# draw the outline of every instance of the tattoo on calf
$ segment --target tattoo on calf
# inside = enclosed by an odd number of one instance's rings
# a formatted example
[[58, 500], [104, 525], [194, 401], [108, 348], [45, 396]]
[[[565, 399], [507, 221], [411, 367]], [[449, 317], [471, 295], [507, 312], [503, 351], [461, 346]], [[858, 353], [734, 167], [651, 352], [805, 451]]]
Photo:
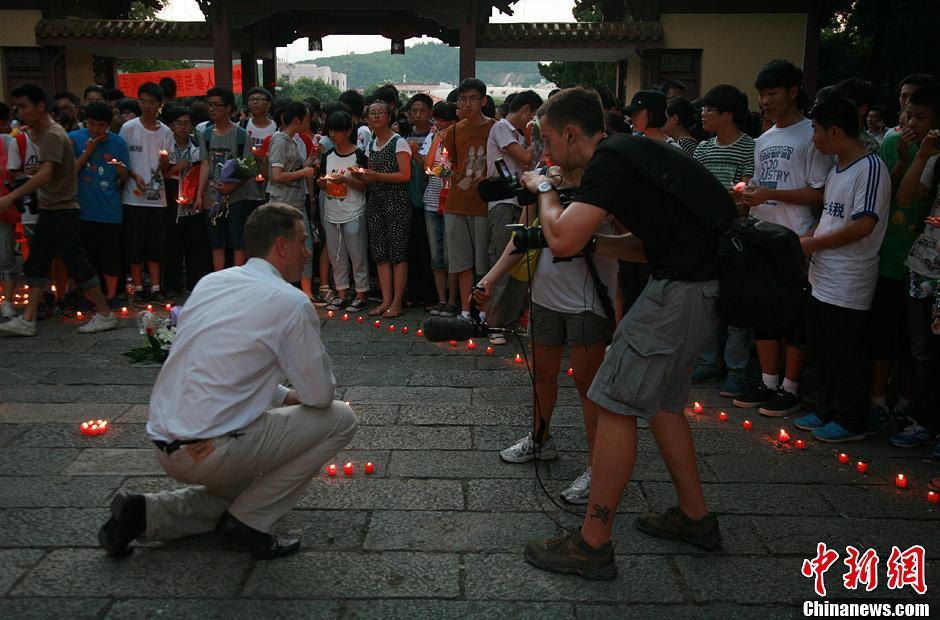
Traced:
[[595, 504], [593, 506], [593, 511], [589, 517], [594, 518], [600, 519], [602, 523], [606, 525], [610, 518], [610, 510], [607, 506], [603, 506]]

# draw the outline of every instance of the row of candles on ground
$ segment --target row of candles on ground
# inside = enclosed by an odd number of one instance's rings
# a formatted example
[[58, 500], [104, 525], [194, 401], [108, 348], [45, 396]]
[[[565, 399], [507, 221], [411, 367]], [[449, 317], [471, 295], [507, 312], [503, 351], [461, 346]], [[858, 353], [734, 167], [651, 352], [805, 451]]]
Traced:
[[[789, 432], [782, 428], [778, 430], [777, 441], [784, 444], [789, 444], [791, 439]], [[897, 488], [907, 488], [908, 478], [903, 474], [897, 474], [895, 478], [895, 484]], [[868, 462], [862, 460], [856, 461], [856, 470], [861, 474], [867, 473], [869, 467]], [[927, 497], [929, 503], [940, 503], [940, 494], [929, 489]], [[704, 411], [704, 406], [696, 400], [693, 404], [693, 413], [701, 415]], [[849, 455], [841, 451], [838, 455], [838, 459], [840, 463], [845, 464], [849, 463]], [[806, 446], [804, 440], [798, 438], [794, 442], [795, 447], [803, 450]], [[728, 415], [726, 411], [719, 411], [718, 418], [721, 421], [728, 421]], [[749, 431], [752, 427], [752, 422], [746, 418], [743, 422], [743, 428]]]
[[[347, 462], [343, 467], [343, 474], [348, 477], [353, 475], [355, 470], [354, 466], [352, 462]], [[337, 475], [338, 468], [336, 464], [329, 464], [326, 469], [328, 476], [333, 477]], [[371, 462], [366, 462], [363, 468], [365, 474], [375, 474], [375, 465]]]

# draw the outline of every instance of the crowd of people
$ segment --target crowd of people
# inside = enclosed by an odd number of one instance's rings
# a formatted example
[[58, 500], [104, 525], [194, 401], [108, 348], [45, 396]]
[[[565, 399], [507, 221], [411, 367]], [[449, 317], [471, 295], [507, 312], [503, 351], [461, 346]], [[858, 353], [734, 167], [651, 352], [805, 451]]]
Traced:
[[[898, 84], [898, 120], [877, 102], [872, 84], [855, 78], [822, 88], [810, 101], [798, 66], [775, 59], [755, 76], [760, 112], [751, 112], [746, 94], [732, 85], [716, 85], [692, 102], [680, 81], [638, 91], [624, 107], [607, 87], [565, 89], [543, 99], [532, 90], [515, 93], [497, 106], [480, 79], [467, 78], [442, 102], [420, 93], [403, 102], [392, 84], [366, 95], [347, 90], [332, 104], [274, 98], [264, 87], [248, 90], [241, 115], [232, 91], [217, 86], [193, 101], [175, 99], [172, 81], [142, 84], [132, 101], [90, 86], [81, 101], [69, 92], [50, 97], [33, 84], [12, 90], [12, 109], [2, 104], [4, 197], [0, 197], [1, 332], [33, 336], [40, 313], [50, 275], [56, 295], [97, 310], [80, 332], [112, 330], [120, 306], [185, 298], [207, 274], [247, 263], [245, 224], [265, 202], [284, 204], [298, 211], [305, 233], [304, 264], [295, 284], [313, 305], [392, 319], [414, 305], [429, 314], [471, 320], [476, 305], [489, 326], [528, 329], [533, 349], [536, 397], [532, 431], [499, 454], [508, 463], [555, 459], [557, 449], [549, 429], [564, 349], [568, 346], [589, 440], [588, 468], [561, 494], [568, 503], [589, 504], [603, 526], [588, 544], [596, 548], [610, 533], [609, 503], [591, 501], [595, 452], [611, 440], [598, 430], [600, 413], [683, 412], [691, 383], [715, 382], [720, 394], [767, 417], [795, 416], [793, 424], [824, 443], [858, 441], [898, 425], [887, 441], [901, 449], [932, 445], [931, 457], [940, 460], [940, 197], [940, 86], [930, 74], [911, 74]], [[742, 214], [783, 226], [797, 235], [808, 260], [811, 289], [799, 318], [774, 330], [755, 331], [714, 322], [714, 251], [702, 229], [638, 178], [626, 188], [611, 139], [619, 133], [662, 144], [707, 170]], [[721, 538], [695, 484], [683, 489], [677, 480], [681, 511], [646, 518], [642, 530], [712, 548]], [[501, 174], [528, 188], [540, 207], [546, 194], [579, 207], [558, 215], [513, 196], [488, 200], [480, 183]], [[648, 326], [674, 310], [704, 329], [687, 335], [681, 348]], [[10, 303], [19, 272], [15, 232], [22, 223], [28, 254], [21, 273], [33, 292], [21, 317]], [[542, 223], [548, 246], [518, 253], [508, 225]], [[677, 468], [695, 467], [690, 440], [673, 454]], [[552, 553], [532, 546], [526, 556], [536, 564]], [[689, 358], [669, 362], [692, 342], [700, 344]], [[680, 438], [684, 432], [660, 420], [661, 432]], [[669, 282], [696, 282], [679, 296]], [[804, 367], [815, 368], [814, 381], [801, 382]], [[609, 367], [612, 355], [637, 362]], [[505, 335], [494, 331], [491, 344], [505, 344]], [[379, 295], [370, 297], [374, 273]]]

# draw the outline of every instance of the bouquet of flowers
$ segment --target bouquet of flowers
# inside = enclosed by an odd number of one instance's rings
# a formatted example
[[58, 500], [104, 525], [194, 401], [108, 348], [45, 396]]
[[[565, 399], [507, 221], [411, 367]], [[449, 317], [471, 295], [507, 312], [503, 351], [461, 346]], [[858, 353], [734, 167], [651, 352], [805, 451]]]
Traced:
[[253, 154], [244, 157], [228, 160], [223, 164], [216, 180], [215, 200], [209, 210], [210, 221], [214, 224], [221, 218], [226, 216], [228, 209], [228, 195], [220, 192], [218, 186], [222, 184], [237, 184], [250, 179], [256, 178], [259, 174], [259, 163]]
[[134, 362], [151, 362], [162, 363], [166, 360], [171, 346], [175, 338], [178, 321], [183, 309], [179, 306], [174, 306], [167, 317], [162, 319], [150, 311], [142, 311], [137, 315], [139, 334], [146, 336], [146, 345], [124, 353], [128, 357]]

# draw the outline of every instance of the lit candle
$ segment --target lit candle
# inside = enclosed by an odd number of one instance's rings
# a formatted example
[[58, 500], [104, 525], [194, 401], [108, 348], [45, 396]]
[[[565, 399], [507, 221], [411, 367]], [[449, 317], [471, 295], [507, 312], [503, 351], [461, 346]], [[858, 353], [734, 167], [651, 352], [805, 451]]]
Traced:
[[476, 346], [472, 339], [469, 339], [467, 343], [467, 346], [468, 350], [473, 350], [477, 347]]
[[335, 476], [337, 472], [337, 466], [334, 464], [329, 464], [327, 467], [327, 474], [330, 476]]
[[574, 375], [574, 369], [570, 367], [569, 368], [567, 371], [568, 376], [570, 377]]
[[896, 487], [901, 488], [907, 488], [907, 480], [905, 474], [897, 474], [896, 479]]
[[746, 419], [743, 422], [743, 428], [746, 430], [750, 430], [752, 427], [752, 423], [750, 420]]
[[940, 502], [940, 496], [937, 492], [933, 491], [928, 491], [927, 498], [928, 502], [936, 504]]
[[416, 332], [416, 336], [421, 337], [423, 337], [423, 330], [419, 328]]
[[703, 407], [701, 403], [697, 401], [693, 403], [693, 412], [697, 414], [701, 414], [703, 411]]
[[394, 332], [395, 330], [396, 329], [394, 324], [390, 324], [388, 327], [388, 331], [390, 332]]
[[128, 310], [129, 309], [125, 306], [122, 306], [121, 310], [122, 314], [127, 314]]
[[366, 474], [374, 474], [375, 472], [375, 467], [373, 463], [368, 461], [365, 465], [364, 470]]
[[348, 313], [344, 313], [342, 316], [342, 321], [347, 321], [349, 320], [349, 316]]
[[790, 441], [790, 437], [788, 432], [784, 429], [780, 429], [778, 435], [778, 440], [781, 442], [786, 443]]
[[746, 189], [746, 184], [742, 181], [737, 183], [734, 186], [734, 191], [737, 192], [742, 192]]
[[352, 462], [348, 462], [344, 465], [343, 469], [345, 477], [346, 476], [352, 476], [354, 472], [354, 468]]
[[726, 421], [728, 420], [728, 416], [727, 412], [723, 411], [720, 411], [718, 415], [718, 419], [721, 421]]
[[798, 438], [795, 442], [795, 446], [799, 449], [801, 449], [805, 448], [805, 444], [804, 440]]
[[358, 323], [356, 324], [363, 324], [365, 320], [364, 317], [360, 316], [357, 316], [356, 322]]
[[167, 157], [168, 155], [168, 151], [165, 149], [160, 149], [159, 153], [160, 157]]
[[380, 327], [380, 320], [375, 320], [373, 324], [376, 328]]
[[255, 178], [256, 182], [262, 182], [265, 180], [264, 176], [260, 173], [258, 173]]
[[79, 310], [76, 314], [76, 315], [78, 319], [82, 319], [83, 317], [83, 313], [80, 311]]
[[856, 465], [857, 470], [859, 474], [864, 474], [866, 473], [868, 469], [868, 465], [866, 462], [862, 461], [858, 461]]
[[153, 308], [152, 304], [148, 304], [146, 308], [147, 310], [152, 312]]
[[523, 361], [521, 354], [517, 353], [515, 356], [514, 361], [516, 363], [522, 363]]
[[839, 453], [838, 455], [838, 459], [840, 463], [844, 463], [842, 464], [848, 463], [849, 459], [847, 454], [845, 453]]
[[328, 318], [332, 319], [334, 316], [334, 311], [332, 310], [328, 310], [327, 313]]
[[165, 310], [167, 311], [171, 311], [172, 309], [172, 305], [169, 303], [168, 302], [165, 306]]
[[490, 356], [493, 355], [494, 351], [494, 348], [491, 346], [487, 346], [485, 350], [486, 354], [486, 355]]
[[455, 340], [451, 340], [450, 339], [449, 344], [452, 347], [456, 347], [457, 345], [457, 341]]
[[403, 326], [401, 332], [402, 330], [402, 333], [407, 335], [409, 333], [409, 329], [407, 326]]

